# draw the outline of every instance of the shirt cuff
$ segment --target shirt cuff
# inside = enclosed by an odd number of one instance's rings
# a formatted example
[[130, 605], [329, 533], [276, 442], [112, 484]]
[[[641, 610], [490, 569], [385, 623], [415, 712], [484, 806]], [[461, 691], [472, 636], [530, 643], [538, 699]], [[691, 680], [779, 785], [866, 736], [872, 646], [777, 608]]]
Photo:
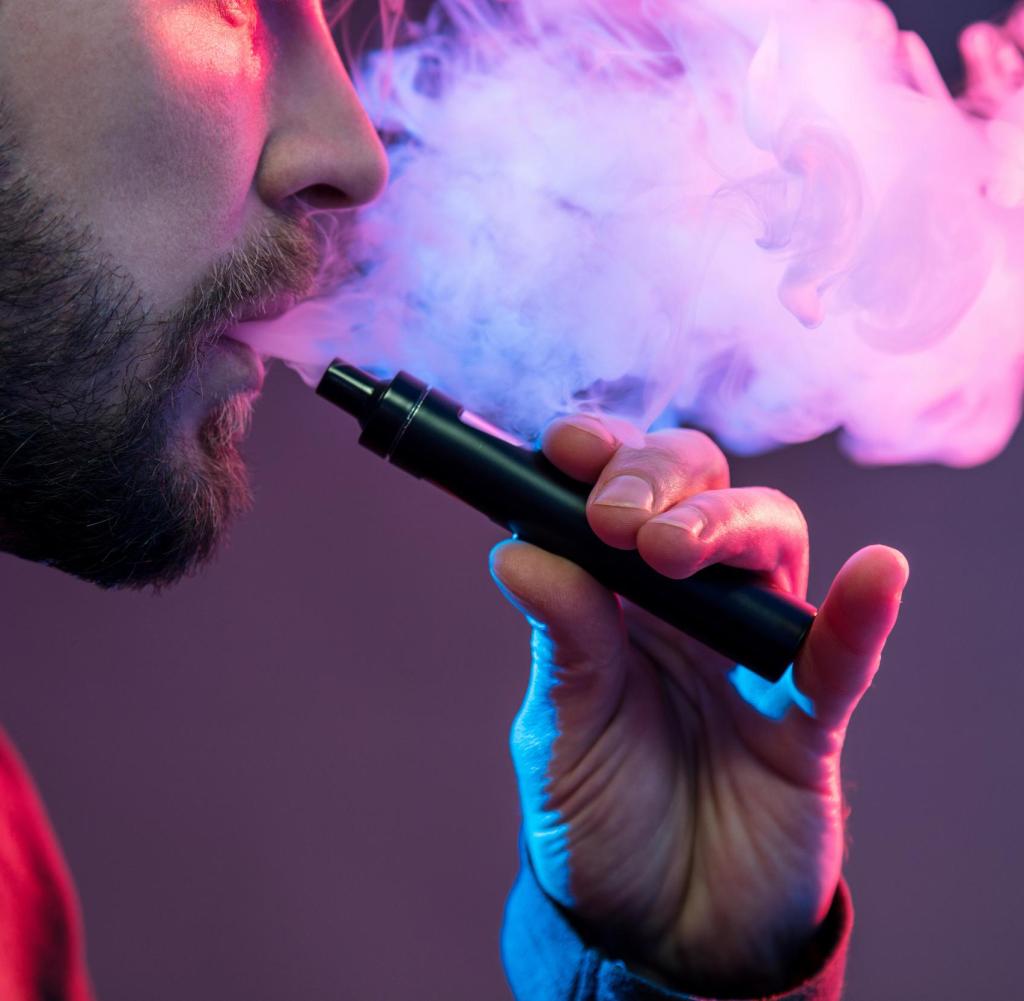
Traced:
[[[632, 971], [623, 961], [611, 958], [585, 943], [566, 911], [544, 892], [536, 878], [526, 853], [521, 845], [521, 870], [507, 903], [502, 938], [502, 955], [509, 982], [517, 1001], [712, 1001], [661, 986]], [[847, 950], [853, 922], [853, 910], [848, 887], [842, 881], [811, 953], [806, 958], [807, 977], [786, 993], [760, 996], [766, 1001], [837, 1001], [841, 997]]]

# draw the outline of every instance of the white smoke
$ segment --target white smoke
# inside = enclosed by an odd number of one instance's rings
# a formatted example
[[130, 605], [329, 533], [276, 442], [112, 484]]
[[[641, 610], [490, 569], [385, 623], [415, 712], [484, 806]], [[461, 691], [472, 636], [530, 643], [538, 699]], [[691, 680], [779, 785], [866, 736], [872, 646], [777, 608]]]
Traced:
[[556, 412], [602, 409], [638, 423], [684, 421], [710, 430], [735, 451], [748, 452], [841, 430], [844, 447], [858, 461], [979, 463], [999, 452], [1018, 422], [1024, 363], [1024, 104], [1010, 90], [982, 115], [950, 96], [920, 38], [899, 32], [889, 9], [870, 0], [521, 0], [499, 13], [475, 0], [444, 0], [414, 42], [366, 65], [360, 88], [374, 121], [401, 139], [392, 147], [392, 181], [381, 201], [360, 212], [350, 253], [360, 272], [329, 297], [309, 302], [278, 323], [243, 328], [254, 347], [292, 362], [312, 383], [335, 356], [383, 371], [405, 368], [511, 430], [530, 437]]

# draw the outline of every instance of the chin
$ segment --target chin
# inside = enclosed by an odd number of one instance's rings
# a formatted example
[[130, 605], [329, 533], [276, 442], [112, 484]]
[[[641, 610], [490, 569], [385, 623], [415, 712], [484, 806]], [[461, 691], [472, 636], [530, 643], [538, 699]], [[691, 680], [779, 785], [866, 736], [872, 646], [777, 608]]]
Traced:
[[248, 468], [239, 448], [248, 433], [252, 415], [252, 396], [239, 395], [216, 407], [201, 424], [197, 433], [197, 458], [200, 466], [195, 471], [195, 486], [198, 494], [205, 497], [204, 507], [222, 532], [237, 515], [249, 509], [252, 502]]
[[233, 396], [226, 401], [218, 404], [208, 411], [197, 428], [196, 437], [200, 448], [206, 455], [215, 458], [225, 451], [237, 452], [238, 447], [247, 436], [251, 425], [255, 395], [246, 393]]
[[246, 396], [233, 398], [210, 411], [199, 427], [186, 434], [179, 433], [165, 443], [164, 462], [158, 462], [153, 480], [137, 495], [126, 523], [132, 526], [134, 542], [121, 550], [130, 558], [121, 565], [104, 567], [103, 580], [92, 574], [83, 574], [102, 586], [163, 589], [195, 573], [211, 561], [223, 545], [235, 520], [251, 508], [252, 497], [247, 466], [239, 448], [251, 418], [251, 399]]

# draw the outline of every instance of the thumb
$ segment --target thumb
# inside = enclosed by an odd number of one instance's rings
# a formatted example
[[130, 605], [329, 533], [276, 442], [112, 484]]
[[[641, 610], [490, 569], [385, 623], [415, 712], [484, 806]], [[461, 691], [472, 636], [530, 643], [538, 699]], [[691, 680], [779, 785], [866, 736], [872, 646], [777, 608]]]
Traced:
[[491, 574], [508, 600], [526, 616], [532, 628], [532, 661], [530, 685], [516, 724], [513, 747], [518, 755], [523, 743], [531, 745], [558, 737], [558, 756], [568, 764], [580, 758], [604, 728], [619, 704], [625, 677], [626, 634], [617, 598], [573, 563], [525, 543], [510, 540], [497, 546], [491, 553]]
[[898, 615], [902, 594], [909, 576], [909, 566], [903, 554], [884, 546], [870, 546], [854, 554], [838, 573], [816, 618], [807, 641], [794, 667], [796, 686], [813, 702], [815, 719], [829, 730], [843, 728], [873, 679], [878, 667], [882, 651]]

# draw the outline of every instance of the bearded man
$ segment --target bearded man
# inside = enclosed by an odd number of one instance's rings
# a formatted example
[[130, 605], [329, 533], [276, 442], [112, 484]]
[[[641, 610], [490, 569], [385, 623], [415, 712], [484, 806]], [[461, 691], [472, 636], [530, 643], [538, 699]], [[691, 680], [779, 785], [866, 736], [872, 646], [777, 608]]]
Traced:
[[[206, 561], [250, 497], [238, 445], [263, 376], [261, 360], [232, 335], [241, 323], [282, 313], [317, 288], [322, 254], [312, 212], [349, 212], [374, 198], [386, 184], [386, 156], [342, 66], [322, 6], [311, 0], [0, 0], [0, 547], [106, 587], [165, 588]], [[850, 715], [871, 681], [907, 579], [906, 561], [895, 551], [875, 546], [854, 555], [837, 576], [793, 672], [799, 698], [781, 720], [765, 715], [740, 696], [721, 657], [618, 601], [575, 566], [526, 545], [507, 542], [492, 555], [494, 576], [534, 626], [532, 680], [512, 738], [524, 814], [523, 869], [508, 908], [503, 952], [513, 988], [520, 998], [839, 997], [851, 909], [840, 878], [843, 815], [838, 761]], [[555, 421], [542, 443], [549, 458], [569, 475], [594, 484], [588, 511], [594, 532], [609, 545], [636, 549], [657, 571], [678, 579], [716, 562], [745, 568], [800, 596], [806, 588], [808, 548], [805, 524], [794, 502], [770, 489], [730, 489], [727, 461], [709, 438], [689, 430], [663, 431], [629, 443], [596, 418]], [[12, 750], [4, 744], [0, 767], [0, 993], [4, 1001], [84, 1001], [91, 996], [70, 884], [31, 785]]]

